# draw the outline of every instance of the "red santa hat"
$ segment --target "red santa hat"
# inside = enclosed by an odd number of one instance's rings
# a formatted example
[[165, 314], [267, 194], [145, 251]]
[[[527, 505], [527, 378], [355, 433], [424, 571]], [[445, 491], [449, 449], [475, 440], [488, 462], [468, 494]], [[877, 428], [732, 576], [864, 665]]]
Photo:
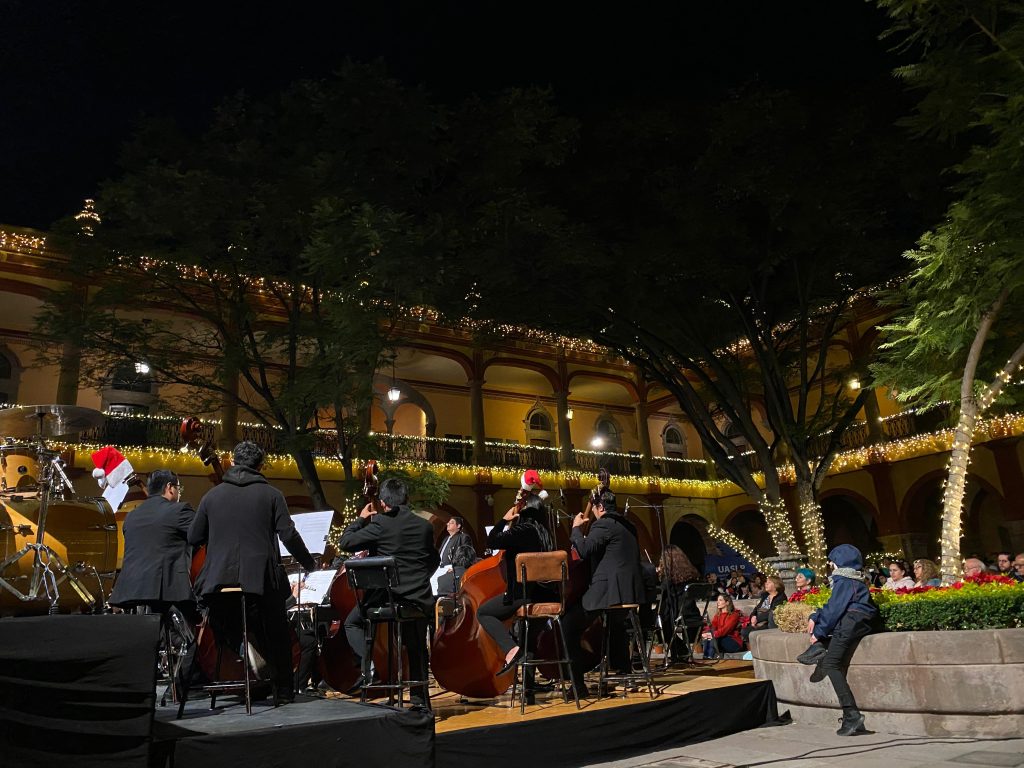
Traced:
[[535, 470], [531, 469], [525, 471], [521, 477], [521, 486], [523, 490], [535, 493], [542, 499], [548, 498], [548, 493], [543, 489], [543, 485], [539, 473]]
[[127, 480], [134, 471], [133, 467], [123, 454], [110, 445], [90, 454], [96, 469], [92, 471], [92, 476], [97, 479], [100, 488], [113, 487], [118, 485]]

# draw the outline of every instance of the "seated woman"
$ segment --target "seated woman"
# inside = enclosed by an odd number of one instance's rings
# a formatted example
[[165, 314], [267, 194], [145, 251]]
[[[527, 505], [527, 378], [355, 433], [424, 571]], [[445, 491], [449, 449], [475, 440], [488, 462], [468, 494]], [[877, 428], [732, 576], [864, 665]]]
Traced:
[[815, 572], [809, 568], [806, 567], [796, 570], [795, 580], [796, 590], [789, 598], [791, 602], [807, 594], [811, 588], [815, 586], [816, 576]]
[[782, 580], [777, 576], [768, 576], [765, 585], [765, 593], [760, 601], [751, 612], [750, 623], [742, 629], [741, 634], [744, 645], [748, 642], [750, 633], [765, 629], [776, 628], [774, 616], [774, 609], [787, 600]]
[[932, 561], [928, 559], [918, 559], [914, 561], [913, 569], [915, 580], [914, 587], [928, 586], [940, 586], [941, 582], [937, 565]]
[[894, 590], [913, 587], [915, 584], [914, 579], [910, 577], [908, 565], [906, 561], [897, 559], [890, 562], [889, 567], [889, 577], [882, 588], [888, 590]]
[[735, 609], [732, 598], [722, 593], [717, 599], [717, 605], [718, 611], [711, 621], [710, 630], [703, 633], [704, 647], [703, 655], [705, 659], [717, 657], [716, 646], [723, 653], [734, 653], [742, 651], [743, 642], [739, 631], [741, 616]]

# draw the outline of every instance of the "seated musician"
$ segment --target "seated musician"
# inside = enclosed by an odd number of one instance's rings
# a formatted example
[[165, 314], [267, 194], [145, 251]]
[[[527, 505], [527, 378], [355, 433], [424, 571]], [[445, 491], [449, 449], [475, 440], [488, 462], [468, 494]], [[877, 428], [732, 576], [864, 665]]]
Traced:
[[504, 624], [524, 602], [542, 601], [558, 601], [557, 593], [538, 584], [529, 584], [525, 597], [517, 587], [515, 561], [518, 553], [549, 552], [554, 548], [552, 537], [546, 526], [547, 514], [543, 498], [538, 493], [540, 484], [538, 479], [524, 490], [529, 494], [524, 502], [509, 509], [504, 516], [502, 524], [494, 527], [487, 537], [487, 546], [494, 550], [504, 550], [505, 593], [483, 603], [478, 610], [478, 619], [483, 629], [490, 635], [505, 654], [505, 663], [495, 676], [500, 676], [512, 669], [525, 651]]
[[[585, 630], [602, 609], [621, 604], [642, 604], [645, 592], [641, 568], [641, 557], [635, 527], [616, 511], [616, 497], [611, 491], [605, 490], [592, 497], [592, 508], [595, 519], [585, 536], [582, 529], [588, 521], [583, 512], [574, 517], [571, 541], [581, 558], [589, 563], [591, 570], [590, 582], [579, 604], [568, 608], [565, 621], [566, 639], [572, 664], [573, 681], [579, 695], [585, 695], [587, 691], [583, 678], [585, 671], [577, 661], [581, 657], [580, 640]], [[613, 616], [608, 659], [613, 670], [628, 672], [630, 665], [623, 616]]]
[[435, 594], [440, 595], [451, 594], [457, 591], [457, 586], [467, 567], [476, 561], [476, 552], [469, 534], [463, 531], [463, 518], [459, 516], [453, 516], [447, 521], [446, 526], [447, 535], [439, 550], [440, 563], [435, 576], [437, 587]]
[[178, 607], [190, 622], [195, 618], [195, 599], [190, 578], [191, 551], [186, 538], [195, 513], [194, 509], [181, 499], [182, 486], [177, 475], [168, 469], [159, 469], [149, 474], [147, 485], [148, 498], [126, 516], [123, 527], [125, 545], [122, 569], [109, 599], [111, 606], [125, 609], [145, 605], [155, 612], [163, 613], [172, 606]]
[[[438, 554], [433, 545], [433, 529], [430, 523], [414, 514], [407, 503], [408, 493], [406, 484], [398, 478], [390, 478], [381, 483], [379, 495], [380, 508], [373, 503], [365, 505], [357, 519], [346, 528], [339, 541], [340, 549], [353, 552], [369, 549], [372, 555], [395, 557], [399, 583], [394, 592], [397, 598], [418, 605], [427, 617], [431, 614], [434, 602], [429, 579], [438, 565]], [[412, 629], [403, 632], [403, 639], [408, 655], [411, 679], [426, 679], [428, 675], [428, 661], [426, 641], [427, 623], [425, 619], [413, 623]], [[365, 618], [359, 603], [344, 621], [346, 637], [360, 665], [366, 645]], [[410, 696], [413, 706], [426, 706], [429, 692], [424, 686], [411, 689]], [[350, 693], [371, 682], [364, 668], [363, 674]], [[369, 596], [371, 606], [376, 598]]]

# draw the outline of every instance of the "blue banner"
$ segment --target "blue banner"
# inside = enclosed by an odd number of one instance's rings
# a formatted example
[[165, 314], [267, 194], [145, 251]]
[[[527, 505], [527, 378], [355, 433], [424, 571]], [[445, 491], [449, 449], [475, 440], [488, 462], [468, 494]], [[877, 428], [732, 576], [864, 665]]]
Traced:
[[731, 571], [737, 570], [749, 577], [756, 573], [756, 568], [732, 548], [722, 543], [717, 543], [718, 548], [722, 555], [706, 555], [704, 568], [705, 574], [714, 573], [721, 579], [727, 579]]

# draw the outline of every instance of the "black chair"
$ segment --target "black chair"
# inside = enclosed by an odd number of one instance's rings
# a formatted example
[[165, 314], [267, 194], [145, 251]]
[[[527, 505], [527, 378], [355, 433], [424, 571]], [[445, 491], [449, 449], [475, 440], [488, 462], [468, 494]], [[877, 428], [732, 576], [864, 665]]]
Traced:
[[[385, 682], [371, 686], [388, 691], [388, 703], [392, 704], [397, 692], [398, 708], [403, 707], [404, 692], [408, 689], [420, 686], [424, 692], [424, 707], [430, 708], [429, 679], [407, 679], [403, 677], [402, 653], [404, 624], [413, 624], [412, 631], [418, 635], [421, 628], [423, 635], [412, 638], [412, 642], [424, 644], [428, 618], [419, 605], [395, 599], [394, 589], [400, 584], [395, 558], [378, 556], [346, 560], [346, 568], [351, 587], [357, 592], [360, 607], [366, 622], [366, 646], [362, 655], [364, 680], [370, 681], [373, 644], [377, 627], [383, 623], [387, 628], [387, 666]], [[365, 701], [369, 684], [362, 688], [361, 701]]]
[[[655, 689], [644, 640], [645, 636], [639, 621], [639, 604], [621, 604], [607, 607], [600, 612], [602, 624], [602, 638], [601, 661], [599, 669], [599, 698], [605, 695], [611, 683], [623, 684], [625, 691], [642, 683], [647, 686], [651, 699], [655, 698]], [[609, 656], [612, 620], [621, 617], [627, 622], [626, 630], [628, 637], [627, 656], [630, 669], [614, 675], [609, 670]], [[640, 668], [635, 668], [638, 663]]]
[[[702, 628], [709, 624], [708, 607], [711, 601], [717, 598], [718, 592], [717, 585], [701, 582], [686, 584], [679, 613], [676, 617], [673, 629], [675, 636], [685, 641], [686, 652], [682, 658], [672, 660], [675, 662], [690, 664], [694, 663], [692, 646], [695, 639], [692, 631], [695, 630], [698, 638]], [[691, 601], [698, 607], [703, 600], [699, 620], [687, 619], [684, 613], [685, 606]]]
[[161, 644], [159, 662], [160, 671], [167, 678], [167, 684], [159, 700], [160, 707], [166, 706], [169, 696], [175, 704], [185, 692], [188, 682], [184, 675], [191, 673], [191, 662], [195, 646], [195, 637], [191, 624], [178, 606], [164, 602], [137, 602], [130, 605], [118, 605], [128, 613], [139, 615], [159, 615]]

